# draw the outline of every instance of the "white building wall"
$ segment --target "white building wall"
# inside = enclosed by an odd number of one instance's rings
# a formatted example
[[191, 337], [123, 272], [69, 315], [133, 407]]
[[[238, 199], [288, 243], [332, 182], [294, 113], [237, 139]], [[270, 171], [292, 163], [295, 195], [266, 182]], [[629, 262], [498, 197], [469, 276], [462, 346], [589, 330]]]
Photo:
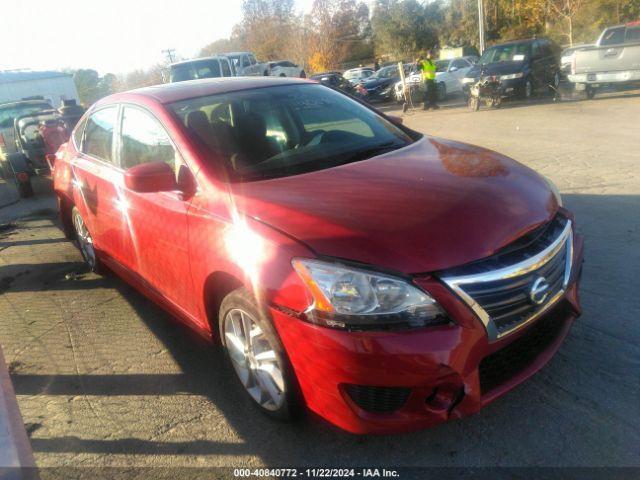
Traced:
[[0, 103], [5, 103], [14, 101], [18, 101], [26, 97], [37, 96], [42, 96], [51, 102], [52, 106], [56, 108], [60, 106], [62, 100], [69, 100], [74, 99], [79, 103], [78, 94], [72, 76], [61, 76], [50, 78], [0, 83]]

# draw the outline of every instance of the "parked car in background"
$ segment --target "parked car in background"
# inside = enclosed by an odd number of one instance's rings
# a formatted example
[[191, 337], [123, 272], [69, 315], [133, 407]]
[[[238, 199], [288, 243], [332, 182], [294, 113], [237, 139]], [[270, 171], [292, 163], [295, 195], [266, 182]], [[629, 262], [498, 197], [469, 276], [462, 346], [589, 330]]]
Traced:
[[290, 61], [286, 60], [268, 62], [269, 72], [270, 76], [289, 77], [306, 78], [306, 73], [303, 68], [296, 64]]
[[36, 99], [0, 104], [0, 176], [7, 181], [15, 183], [21, 197], [27, 197], [33, 194], [30, 179], [31, 169], [21, 147], [21, 140], [17, 138], [15, 120], [30, 115], [36, 115], [41, 112], [52, 111], [52, 105], [43, 99]]
[[343, 77], [355, 85], [363, 82], [369, 78], [375, 73], [373, 69], [364, 67], [349, 69], [343, 73]]
[[355, 433], [388, 433], [419, 429], [473, 414], [539, 371], [558, 350], [580, 312], [578, 293], [583, 243], [554, 186], [542, 176], [503, 155], [461, 143], [422, 135], [401, 125], [401, 119], [389, 117], [328, 88], [305, 80], [269, 77], [155, 86], [102, 98], [86, 113], [54, 165], [54, 184], [65, 234], [75, 239], [88, 266], [95, 271], [108, 267], [187, 325], [227, 350], [229, 363], [193, 366], [206, 369], [231, 368], [237, 374], [238, 386], [259, 409], [277, 419], [289, 419], [305, 406], [339, 427]]
[[537, 38], [510, 42], [492, 46], [485, 50], [475, 66], [468, 71], [466, 77], [462, 79], [464, 93], [468, 98], [470, 86], [478, 82], [481, 76], [498, 76], [501, 84], [500, 93], [503, 98], [514, 97], [529, 99], [535, 95], [554, 91], [560, 83], [560, 73], [559, 69], [560, 49], [553, 41], [545, 38]]
[[235, 76], [232, 67], [230, 60], [225, 56], [213, 56], [211, 57], [201, 58], [174, 63], [169, 66], [171, 83], [206, 78], [230, 77]]
[[[459, 58], [439, 60], [435, 61], [436, 67], [436, 83], [439, 100], [444, 100], [448, 95], [462, 92], [462, 80], [467, 74], [470, 69], [476, 64], [478, 57], [474, 56], [468, 56]], [[410, 88], [421, 83], [422, 76], [420, 72], [413, 70], [405, 80], [405, 84]], [[401, 80], [394, 85], [394, 93], [396, 101], [400, 102], [404, 101], [404, 87]]]
[[607, 28], [603, 31], [595, 45], [588, 47], [582, 48], [575, 52], [571, 72], [568, 76], [568, 80], [576, 84], [576, 88], [586, 90], [587, 98], [593, 98], [598, 88], [604, 84], [615, 84], [619, 85], [636, 82], [640, 82], [640, 21]]
[[[368, 78], [362, 83], [367, 92], [367, 96], [370, 101], [387, 101], [394, 98], [394, 86], [400, 78], [400, 75], [397, 64], [393, 64], [381, 68]], [[410, 68], [410, 64], [404, 64], [404, 70], [405, 74], [409, 72]]]
[[346, 93], [352, 95], [356, 94], [356, 90], [354, 85], [344, 78], [340, 72], [335, 71], [331, 72], [318, 73], [311, 76], [310, 79], [318, 82], [328, 87], [345, 92]]
[[21, 197], [31, 197], [33, 193], [31, 178], [37, 175], [49, 175], [50, 169], [48, 155], [55, 155], [61, 145], [68, 140], [70, 133], [78, 119], [67, 107], [65, 117], [57, 110], [53, 109], [38, 111], [15, 117], [13, 123], [13, 136], [15, 143], [15, 151], [7, 155], [0, 163], [2, 177], [15, 183]]
[[52, 105], [48, 101], [42, 100], [24, 100], [22, 101], [0, 104], [0, 157], [13, 153], [17, 151], [16, 142], [14, 134], [14, 119], [17, 117], [53, 109]]
[[249, 52], [231, 52], [223, 54], [228, 57], [233, 64], [237, 76], [265, 76], [269, 75], [269, 68], [268, 64], [258, 62], [253, 53]]
[[564, 49], [561, 53], [560, 61], [560, 65], [561, 79], [566, 80], [568, 75], [571, 73], [571, 69], [575, 55], [577, 51], [586, 47], [591, 46], [590, 44], [583, 44], [579, 45], [575, 45]]

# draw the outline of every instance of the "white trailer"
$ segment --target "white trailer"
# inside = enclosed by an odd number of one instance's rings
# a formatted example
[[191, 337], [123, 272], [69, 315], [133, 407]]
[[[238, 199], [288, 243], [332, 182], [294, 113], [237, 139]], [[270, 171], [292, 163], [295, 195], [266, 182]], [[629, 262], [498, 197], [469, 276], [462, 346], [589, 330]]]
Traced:
[[72, 75], [67, 73], [51, 71], [0, 71], [0, 104], [18, 101], [26, 98], [35, 97], [42, 97], [50, 102], [53, 107], [59, 107], [63, 100], [75, 100], [79, 104], [79, 99], [77, 91]]

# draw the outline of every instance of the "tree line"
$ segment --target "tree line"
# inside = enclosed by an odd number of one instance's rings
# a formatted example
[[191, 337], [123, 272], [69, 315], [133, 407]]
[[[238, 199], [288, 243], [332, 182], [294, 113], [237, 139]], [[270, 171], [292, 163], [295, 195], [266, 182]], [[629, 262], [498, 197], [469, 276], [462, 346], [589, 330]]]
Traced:
[[[345, 68], [371, 63], [375, 57], [386, 61], [411, 60], [419, 53], [445, 46], [478, 46], [478, 0], [375, 0], [370, 11], [368, 4], [360, 0], [315, 0], [307, 14], [296, 12], [294, 0], [242, 0], [242, 19], [233, 28], [230, 37], [216, 40], [200, 49], [199, 57], [237, 50], [253, 51], [260, 61], [288, 59], [302, 65], [308, 73]], [[603, 27], [640, 19], [640, 0], [484, 0], [486, 44], [537, 35], [550, 37], [562, 45], [593, 42]], [[94, 70], [77, 70], [74, 75], [81, 100], [87, 105], [109, 93], [160, 83], [165, 65], [159, 64], [147, 69], [142, 69], [120, 75], [108, 74], [100, 78]]]

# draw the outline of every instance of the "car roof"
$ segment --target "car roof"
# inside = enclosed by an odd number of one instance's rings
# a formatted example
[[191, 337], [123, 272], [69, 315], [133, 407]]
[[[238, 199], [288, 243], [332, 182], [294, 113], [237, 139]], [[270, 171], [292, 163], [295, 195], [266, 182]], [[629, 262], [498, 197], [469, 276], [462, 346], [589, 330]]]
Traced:
[[537, 37], [539, 38], [535, 38], [523, 39], [507, 41], [495, 44], [487, 48], [489, 48], [497, 46], [512, 45], [525, 44], [531, 43], [537, 40], [543, 40], [547, 41], [549, 40], [545, 37]]
[[11, 108], [16, 106], [25, 105], [32, 105], [47, 104], [51, 107], [51, 103], [45, 99], [34, 99], [30, 100], [27, 100], [19, 101], [4, 103], [0, 103], [0, 108]]
[[131, 99], [133, 97], [149, 98], [163, 104], [199, 97], [274, 86], [313, 83], [309, 80], [289, 77], [267, 77], [258, 76], [254, 77], [230, 77], [210, 78], [163, 84], [141, 88], [108, 96], [97, 103], [102, 104]]

